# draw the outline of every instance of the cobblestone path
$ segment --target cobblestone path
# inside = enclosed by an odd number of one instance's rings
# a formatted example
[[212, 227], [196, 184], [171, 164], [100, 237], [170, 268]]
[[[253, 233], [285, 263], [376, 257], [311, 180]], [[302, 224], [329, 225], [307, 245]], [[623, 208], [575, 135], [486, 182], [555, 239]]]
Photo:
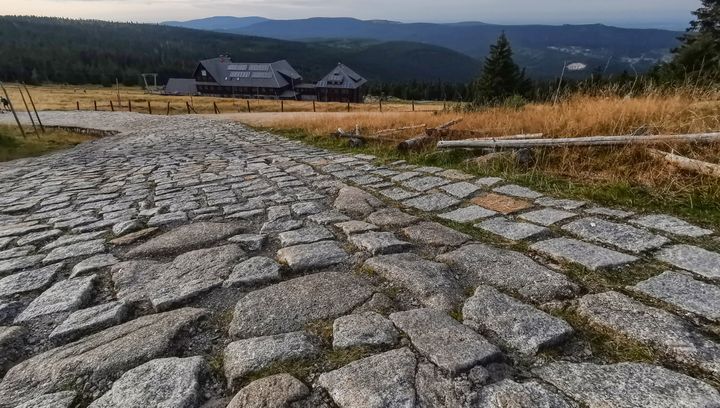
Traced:
[[525, 407], [720, 407], [720, 325], [720, 257], [716, 233], [665, 215], [640, 215], [577, 201], [557, 199], [492, 177], [479, 179], [457, 171], [395, 163], [381, 165], [371, 156], [338, 154], [249, 129], [239, 124], [196, 117], [166, 117], [121, 113], [44, 113], [46, 124], [121, 131], [65, 152], [0, 164], [0, 407]]

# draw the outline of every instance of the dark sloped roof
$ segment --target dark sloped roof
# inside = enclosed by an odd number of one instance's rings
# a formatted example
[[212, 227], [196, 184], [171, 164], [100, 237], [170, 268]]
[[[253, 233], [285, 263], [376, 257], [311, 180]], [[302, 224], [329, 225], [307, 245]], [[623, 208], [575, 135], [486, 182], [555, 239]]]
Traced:
[[165, 88], [165, 94], [189, 95], [197, 94], [197, 90], [196, 83], [195, 79], [175, 78], [170, 78]]
[[218, 84], [225, 86], [248, 87], [277, 88], [284, 88], [292, 83], [302, 81], [302, 78], [285, 59], [271, 63], [250, 63], [234, 62], [227, 58], [214, 58], [200, 61], [200, 65], [215, 79]]
[[317, 88], [358, 89], [368, 81], [348, 67], [341, 63], [339, 63], [332, 71], [317, 83]]

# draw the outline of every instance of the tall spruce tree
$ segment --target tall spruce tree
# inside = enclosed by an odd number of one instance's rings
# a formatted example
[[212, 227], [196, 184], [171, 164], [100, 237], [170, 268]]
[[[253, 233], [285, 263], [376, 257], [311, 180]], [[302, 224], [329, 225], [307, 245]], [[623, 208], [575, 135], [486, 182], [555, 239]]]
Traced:
[[720, 80], [720, 0], [702, 0], [702, 6], [692, 14], [697, 18], [691, 22], [686, 34], [681, 39], [682, 45], [674, 51], [675, 55], [673, 61], [667, 67], [673, 75], [684, 77], [701, 76], [708, 79]]
[[525, 71], [520, 69], [513, 59], [513, 53], [510, 42], [504, 32], [503, 32], [495, 44], [490, 47], [490, 53], [485, 61], [482, 73], [480, 77], [476, 82], [475, 91], [475, 102], [479, 104], [495, 104], [500, 103], [513, 96], [526, 96], [531, 88], [530, 82], [525, 75]]

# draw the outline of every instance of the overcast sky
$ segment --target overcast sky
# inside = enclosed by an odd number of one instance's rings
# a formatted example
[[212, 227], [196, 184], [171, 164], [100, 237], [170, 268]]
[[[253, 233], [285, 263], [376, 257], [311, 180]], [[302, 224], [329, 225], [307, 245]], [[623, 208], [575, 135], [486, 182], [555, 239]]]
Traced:
[[546, 24], [579, 23], [602, 23], [629, 26], [667, 26], [684, 27], [691, 18], [690, 12], [700, 6], [700, 0], [426, 0], [82, 0], [1, 0], [0, 13], [7, 14], [40, 15], [98, 19], [118, 21], [155, 22], [170, 20], [185, 20], [220, 15], [245, 16], [259, 15], [270, 18], [287, 19], [321, 16], [345, 16], [366, 19], [384, 19], [408, 22], [424, 21], [433, 22], [479, 21], [509, 24], [541, 23]]

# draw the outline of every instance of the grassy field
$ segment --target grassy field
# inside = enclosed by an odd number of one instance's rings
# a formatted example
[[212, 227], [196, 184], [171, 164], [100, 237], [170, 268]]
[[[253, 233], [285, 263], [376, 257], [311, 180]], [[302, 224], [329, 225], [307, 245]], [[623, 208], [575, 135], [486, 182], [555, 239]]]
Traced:
[[0, 125], [0, 162], [22, 158], [38, 156], [49, 153], [53, 151], [70, 148], [78, 144], [94, 139], [94, 137], [60, 130], [48, 129], [46, 133], [42, 133], [38, 136], [34, 134], [28, 135], [24, 139], [16, 126]]
[[[640, 134], [666, 134], [720, 131], [720, 104], [717, 94], [707, 93], [677, 92], [670, 95], [658, 94], [632, 98], [575, 96], [556, 104], [532, 104], [520, 109], [493, 108], [474, 113], [367, 113], [300, 115], [259, 114], [255, 115], [229, 115], [235, 119], [263, 129], [269, 129], [325, 147], [348, 150], [343, 143], [327, 136], [339, 127], [348, 130], [359, 127], [362, 134], [371, 134], [379, 130], [419, 124], [434, 126], [458, 117], [465, 119], [454, 128], [482, 131], [491, 136], [525, 133], [542, 133], [547, 137]], [[643, 212], [661, 211], [678, 215], [706, 225], [720, 226], [720, 181], [715, 178], [685, 172], [652, 158], [643, 146], [578, 148], [548, 148], [534, 150], [535, 163], [528, 168], [520, 167], [512, 160], [499, 160], [483, 166], [469, 164], [465, 161], [483, 153], [462, 150], [438, 152], [432, 150], [406, 155], [395, 152], [394, 143], [385, 141], [355, 151], [365, 151], [393, 160], [400, 158], [419, 164], [452, 167], [480, 175], [498, 176], [533, 187], [546, 193], [571, 198], [590, 199], [601, 204], [624, 207]], [[678, 144], [655, 147], [709, 162], [720, 163], [720, 144]], [[394, 135], [396, 142], [413, 136], [417, 130]]]
[[[128, 111], [131, 107], [134, 112], [149, 113], [148, 101], [153, 114], [167, 114], [169, 102], [170, 114], [187, 114], [186, 103], [190, 103], [196, 113], [215, 113], [213, 102], [222, 113], [247, 112], [248, 102], [252, 112], [295, 112], [313, 112], [313, 102], [289, 101], [280, 102], [271, 100], [251, 100], [209, 97], [167, 96], [147, 93], [138, 87], [120, 87], [119, 92], [120, 98], [118, 103], [118, 89], [91, 85], [83, 86], [42, 85], [28, 87], [38, 110], [76, 110], [79, 103], [80, 110], [95, 110], [96, 103], [98, 110], [111, 110], [111, 100], [114, 110]], [[314, 106], [317, 112], [347, 112], [347, 103], [318, 103]], [[406, 112], [413, 110], [412, 102], [396, 102], [394, 103], [383, 103], [383, 112], [401, 111]], [[18, 88], [18, 84], [5, 84], [16, 109], [25, 110]], [[351, 104], [350, 111], [379, 112], [380, 108], [379, 104]], [[434, 111], [443, 109], [443, 103], [416, 103], [415, 111]]]

